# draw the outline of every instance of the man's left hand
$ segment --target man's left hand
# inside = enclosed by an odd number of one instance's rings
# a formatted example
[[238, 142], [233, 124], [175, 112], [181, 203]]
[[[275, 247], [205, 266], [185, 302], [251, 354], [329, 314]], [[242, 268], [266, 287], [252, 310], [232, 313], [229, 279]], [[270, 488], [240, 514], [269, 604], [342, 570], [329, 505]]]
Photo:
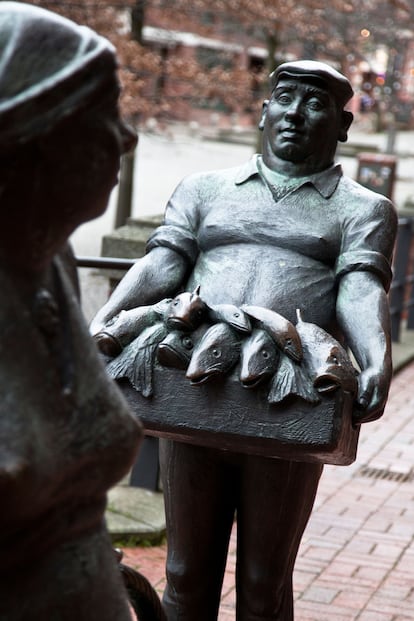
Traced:
[[358, 380], [358, 393], [356, 401], [358, 407], [358, 411], [354, 413], [353, 421], [355, 425], [376, 420], [381, 417], [384, 411], [385, 405], [387, 399], [390, 380], [391, 371], [386, 372], [377, 370], [372, 368], [368, 368], [360, 373]]

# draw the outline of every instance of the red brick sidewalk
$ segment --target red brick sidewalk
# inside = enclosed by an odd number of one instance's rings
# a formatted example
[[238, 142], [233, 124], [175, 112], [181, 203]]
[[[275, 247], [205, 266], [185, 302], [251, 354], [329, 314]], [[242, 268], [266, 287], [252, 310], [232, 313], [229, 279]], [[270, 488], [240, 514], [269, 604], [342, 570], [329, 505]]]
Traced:
[[[414, 479], [411, 475], [414, 469], [414, 364], [410, 364], [394, 378], [386, 411], [381, 420], [362, 427], [357, 461], [352, 466], [344, 467], [326, 466], [321, 482], [314, 510], [303, 538], [294, 574], [295, 598], [295, 621], [414, 621]], [[164, 567], [166, 546], [150, 548], [126, 548], [124, 561], [144, 574], [161, 594], [164, 586]], [[219, 621], [234, 621], [235, 532], [233, 531], [220, 611]]]

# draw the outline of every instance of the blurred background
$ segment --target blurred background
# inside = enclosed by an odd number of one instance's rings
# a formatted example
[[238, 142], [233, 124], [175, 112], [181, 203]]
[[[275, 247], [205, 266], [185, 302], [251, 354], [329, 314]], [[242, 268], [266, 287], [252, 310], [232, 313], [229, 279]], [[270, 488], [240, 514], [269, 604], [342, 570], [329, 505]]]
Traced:
[[[400, 213], [399, 255], [396, 262], [392, 306], [395, 340], [399, 339], [403, 319], [414, 327], [414, 304], [412, 292], [412, 239], [414, 207], [414, 2], [410, 0], [330, 0], [273, 0], [34, 0], [30, 2], [52, 10], [91, 27], [111, 40], [117, 49], [122, 87], [121, 107], [123, 115], [138, 130], [139, 140], [136, 152], [123, 158], [119, 185], [112, 194], [107, 212], [100, 218], [84, 225], [74, 235], [72, 239], [77, 257], [94, 256], [136, 258], [144, 252], [146, 238], [162, 216], [168, 198], [182, 177], [195, 171], [239, 165], [261, 148], [257, 127], [263, 99], [268, 95], [268, 76], [280, 62], [302, 58], [325, 61], [347, 75], [356, 93], [349, 105], [355, 117], [347, 144], [341, 144], [337, 155], [347, 175], [393, 199]], [[105, 301], [111, 289], [122, 275], [122, 271], [91, 269], [82, 269], [84, 311], [88, 320]]]
[[414, 5], [410, 0], [331, 0], [329, 4], [322, 0], [177, 0], [35, 0], [32, 4], [37, 4], [88, 25], [111, 40], [118, 50], [121, 78], [124, 88], [122, 103], [124, 113], [137, 125], [163, 129], [168, 123], [180, 121], [218, 127], [255, 126], [262, 96], [266, 94], [268, 74], [281, 62], [298, 58], [325, 60], [349, 77], [356, 92], [351, 108], [366, 129], [381, 130], [396, 122], [402, 128], [413, 127], [412, 105], [414, 94]]

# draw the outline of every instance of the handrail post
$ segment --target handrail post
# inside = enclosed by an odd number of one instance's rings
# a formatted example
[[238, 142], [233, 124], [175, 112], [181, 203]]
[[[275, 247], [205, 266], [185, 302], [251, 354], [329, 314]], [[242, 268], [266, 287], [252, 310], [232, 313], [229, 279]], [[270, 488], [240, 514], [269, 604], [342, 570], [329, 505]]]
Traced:
[[391, 333], [393, 342], [397, 342], [400, 340], [401, 322], [403, 315], [405, 297], [407, 268], [408, 268], [412, 234], [412, 227], [411, 220], [407, 218], [400, 218], [399, 222], [396, 251], [393, 264], [394, 277], [390, 295], [391, 323]]

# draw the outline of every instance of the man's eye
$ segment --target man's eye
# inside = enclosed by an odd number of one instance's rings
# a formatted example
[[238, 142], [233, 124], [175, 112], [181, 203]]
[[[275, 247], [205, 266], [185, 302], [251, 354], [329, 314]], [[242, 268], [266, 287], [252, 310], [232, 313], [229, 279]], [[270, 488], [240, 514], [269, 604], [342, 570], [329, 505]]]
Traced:
[[323, 104], [320, 100], [316, 99], [310, 99], [307, 103], [307, 105], [310, 109], [318, 111], [324, 109], [324, 105]]
[[280, 94], [276, 99], [277, 102], [282, 105], [288, 105], [291, 103], [292, 99], [289, 95], [284, 94]]

